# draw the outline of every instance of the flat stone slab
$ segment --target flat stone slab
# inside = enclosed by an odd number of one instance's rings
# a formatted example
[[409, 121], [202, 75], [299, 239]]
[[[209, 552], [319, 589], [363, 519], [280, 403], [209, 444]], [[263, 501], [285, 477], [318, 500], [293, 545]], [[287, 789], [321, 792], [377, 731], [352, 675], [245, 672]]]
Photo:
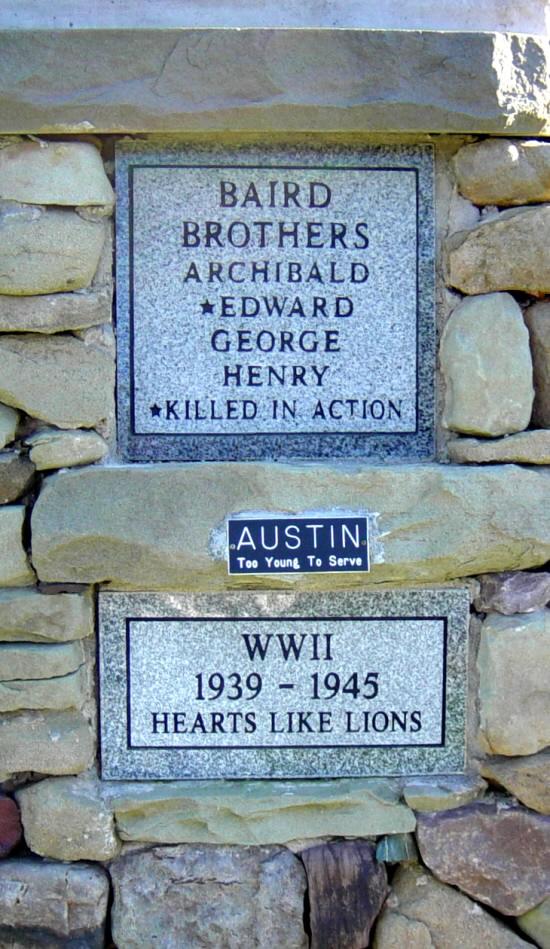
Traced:
[[221, 843], [245, 845], [288, 844], [293, 841], [331, 836], [358, 837], [404, 833], [414, 830], [416, 821], [411, 810], [401, 803], [394, 782], [371, 778], [305, 781], [258, 781], [236, 782], [204, 781], [158, 782], [154, 783], [102, 782], [101, 791], [106, 808], [114, 810], [118, 835], [125, 841], [144, 841], [156, 843]]
[[29, 564], [23, 544], [22, 537], [23, 526], [26, 512], [25, 507], [20, 505], [8, 505], [0, 507], [0, 587], [8, 587], [27, 586], [35, 583], [35, 576]]
[[0, 766], [2, 775], [33, 771], [43, 774], [77, 774], [91, 767], [95, 756], [95, 736], [87, 719], [79, 712], [73, 710], [52, 712], [25, 712], [7, 715], [0, 720]]
[[23, 410], [29, 415], [65, 429], [80, 427], [90, 428], [112, 415], [114, 399], [114, 367], [111, 355], [98, 346], [89, 345], [70, 334], [41, 335], [43, 334], [0, 334], [0, 354], [3, 370], [0, 386], [0, 397], [5, 402]]
[[458, 589], [420, 592], [321, 594], [230, 594], [202, 596], [100, 593], [99, 608], [102, 777], [150, 779], [209, 777], [334, 777], [355, 775], [458, 772], [464, 768], [464, 712], [466, 696], [466, 653], [469, 607], [468, 591]]
[[6, 946], [80, 946], [84, 949], [100, 949], [104, 944], [104, 935], [109, 889], [108, 875], [102, 868], [82, 863], [74, 866], [42, 862], [32, 858], [15, 858], [0, 863], [0, 941]]
[[309, 942], [302, 923], [306, 885], [305, 872], [301, 861], [287, 850], [275, 847], [249, 848], [181, 845], [177, 847], [158, 847], [145, 851], [124, 854], [112, 863], [109, 868], [113, 883], [112, 932], [114, 942], [119, 949], [141, 949], [145, 946], [161, 945], [167, 949], [197, 949], [216, 944], [227, 949], [253, 946], [259, 949], [306, 949]]
[[481, 763], [481, 774], [492, 782], [505, 789], [527, 807], [543, 814], [550, 815], [550, 749], [534, 755], [515, 757], [505, 757], [489, 758]]
[[112, 210], [114, 203], [114, 192], [106, 175], [100, 152], [96, 146], [86, 142], [54, 142], [31, 140], [7, 140], [0, 141], [0, 200], [39, 205], [72, 206], [100, 206], [107, 214]]
[[3, 55], [0, 76], [0, 132], [92, 133], [145, 131], [306, 129], [320, 131], [360, 131], [473, 132], [539, 135], [548, 134], [548, 50], [546, 37], [507, 33], [337, 29], [179, 29], [7, 31], [0, 34]]
[[[371, 571], [361, 579], [365, 586], [391, 582], [421, 581], [432, 582], [482, 573], [543, 565], [550, 557], [550, 505], [546, 472], [510, 466], [495, 466], [473, 470], [449, 465], [349, 467], [221, 463], [215, 464], [96, 467], [48, 477], [32, 513], [33, 563], [41, 581], [112, 584], [121, 589], [220, 589], [240, 586], [242, 579], [227, 576], [226, 520], [229, 515], [251, 511], [264, 515], [285, 512], [327, 515], [344, 511], [371, 512]], [[310, 588], [350, 584], [348, 578], [297, 575], [277, 578], [277, 582]], [[256, 576], [253, 582], [260, 588], [266, 581]]]
[[[117, 236], [118, 435], [120, 452], [127, 461], [143, 461], [342, 457], [414, 459], [433, 457], [434, 304], [433, 299], [434, 238], [432, 145], [343, 147], [269, 146], [232, 149], [209, 146], [188, 148], [175, 141], [122, 141], [116, 148]], [[528, 336], [518, 306], [512, 302], [528, 352]]]
[[550, 430], [531, 430], [514, 434], [503, 438], [495, 439], [486, 439], [466, 438], [454, 439], [447, 444], [449, 456], [453, 462], [481, 464], [496, 463], [515, 463], [545, 465], [550, 464]]
[[93, 633], [93, 615], [91, 599], [86, 596], [65, 593], [53, 594], [42, 594], [35, 590], [0, 590], [0, 642], [62, 642], [81, 639]]

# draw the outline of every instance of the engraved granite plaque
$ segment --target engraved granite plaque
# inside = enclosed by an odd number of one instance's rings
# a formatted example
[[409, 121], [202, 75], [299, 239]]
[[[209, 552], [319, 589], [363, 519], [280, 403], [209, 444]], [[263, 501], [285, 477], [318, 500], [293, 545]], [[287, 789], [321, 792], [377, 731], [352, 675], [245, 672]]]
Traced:
[[99, 601], [101, 739], [103, 778], [301, 777], [460, 772], [464, 766], [464, 729], [469, 595], [464, 589], [375, 593], [286, 593], [164, 594], [100, 593]]
[[347, 148], [253, 148], [226, 150], [136, 141], [117, 145], [117, 195], [118, 410], [120, 449], [127, 460], [308, 459], [323, 457], [423, 458], [432, 456], [434, 341], [433, 296], [433, 159], [431, 146]]

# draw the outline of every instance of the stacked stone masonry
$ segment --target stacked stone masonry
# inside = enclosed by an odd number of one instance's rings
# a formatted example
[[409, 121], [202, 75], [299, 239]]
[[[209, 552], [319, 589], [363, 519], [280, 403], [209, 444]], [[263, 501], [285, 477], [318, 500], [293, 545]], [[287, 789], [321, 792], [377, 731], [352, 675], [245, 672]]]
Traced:
[[[112, 140], [11, 137], [0, 140], [0, 781], [0, 944], [102, 947], [301, 947], [401, 949], [550, 946], [550, 570], [550, 327], [550, 143], [503, 138], [435, 141], [439, 196], [440, 404], [438, 460], [423, 465], [365, 466], [256, 464], [120, 465], [114, 435], [114, 340], [111, 324], [113, 191], [101, 155], [111, 155]], [[467, 773], [462, 776], [276, 781], [110, 782], [101, 779], [97, 748], [94, 600], [98, 588], [208, 591], [242, 587], [211, 551], [212, 533], [232, 511], [359, 507], [366, 500], [377, 513], [383, 553], [356, 586], [468, 583], [472, 599], [472, 660]], [[320, 588], [318, 577], [292, 579], [292, 589]], [[320, 581], [327, 588], [350, 584], [337, 576]]]

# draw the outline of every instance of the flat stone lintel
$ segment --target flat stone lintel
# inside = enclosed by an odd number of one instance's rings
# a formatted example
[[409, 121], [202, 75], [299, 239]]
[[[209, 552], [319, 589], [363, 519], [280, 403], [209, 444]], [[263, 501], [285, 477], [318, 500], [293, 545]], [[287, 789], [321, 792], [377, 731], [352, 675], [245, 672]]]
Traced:
[[320, 132], [398, 132], [483, 133], [545, 136], [550, 133], [549, 100], [548, 39], [542, 36], [487, 32], [471, 33], [405, 30], [211, 28], [207, 29], [32, 30], [0, 31], [0, 133], [92, 133], [310, 130]]

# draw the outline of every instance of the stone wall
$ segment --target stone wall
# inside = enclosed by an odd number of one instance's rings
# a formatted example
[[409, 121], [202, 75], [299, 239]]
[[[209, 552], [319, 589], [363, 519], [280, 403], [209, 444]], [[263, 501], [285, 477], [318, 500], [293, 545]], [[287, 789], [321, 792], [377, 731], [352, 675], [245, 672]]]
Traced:
[[[125, 466], [117, 461], [114, 433], [114, 337], [112, 329], [112, 139], [41, 140], [12, 137], [0, 141], [0, 580], [0, 912], [0, 945], [156, 946], [403, 947], [550, 946], [550, 690], [547, 667], [550, 650], [550, 473], [550, 143], [517, 139], [435, 140], [438, 174], [438, 318], [441, 328], [439, 457], [431, 464], [391, 466], [230, 463]], [[106, 782], [100, 779], [96, 742], [94, 599], [97, 588], [191, 590], [422, 585], [468, 585], [472, 601], [468, 771], [464, 776], [293, 781]], [[211, 553], [211, 534], [232, 511], [366, 506], [378, 512], [384, 552], [367, 576], [245, 580], [227, 576], [225, 564]]]

